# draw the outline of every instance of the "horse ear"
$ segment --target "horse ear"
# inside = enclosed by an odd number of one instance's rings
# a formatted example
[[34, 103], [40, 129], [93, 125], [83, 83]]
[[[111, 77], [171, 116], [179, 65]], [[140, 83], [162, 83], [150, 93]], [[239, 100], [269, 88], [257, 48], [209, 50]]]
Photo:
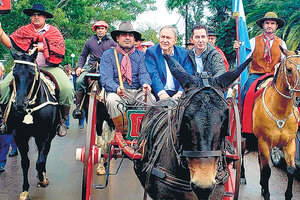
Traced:
[[38, 49], [39, 48], [35, 47], [31, 50], [29, 50], [29, 53], [30, 57], [29, 58], [31, 62], [34, 62], [36, 59], [38, 53]]
[[223, 74], [215, 78], [217, 85], [223, 89], [227, 89], [240, 75], [245, 69], [252, 60], [252, 56], [247, 59], [238, 67], [230, 71], [226, 72]]
[[17, 56], [18, 58], [17, 54], [13, 52], [12, 48], [9, 48], [9, 50], [14, 60], [17, 60]]
[[186, 72], [186, 70], [173, 58], [169, 55], [164, 54], [163, 56], [167, 62], [167, 63], [172, 74], [177, 80], [183, 88], [185, 90], [189, 89], [189, 88], [198, 86], [198, 82], [196, 77]]
[[285, 56], [288, 56], [288, 51], [285, 49], [280, 45], [279, 46], [279, 47], [282, 52]]

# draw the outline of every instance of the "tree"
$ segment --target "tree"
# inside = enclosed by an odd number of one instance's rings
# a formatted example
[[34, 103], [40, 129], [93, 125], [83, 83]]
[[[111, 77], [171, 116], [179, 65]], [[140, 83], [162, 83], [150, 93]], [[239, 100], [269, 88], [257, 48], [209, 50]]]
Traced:
[[[0, 19], [3, 28], [7, 34], [10, 34], [19, 27], [29, 23], [30, 21], [29, 17], [22, 13], [24, 8], [30, 8], [35, 3], [41, 3], [45, 5], [47, 11], [51, 11], [54, 16], [53, 19], [48, 19], [47, 23], [54, 25], [60, 29], [64, 37], [66, 45], [66, 51], [65, 58], [62, 63], [62, 65], [69, 63], [71, 63], [71, 59], [70, 54], [73, 53], [76, 55], [76, 60], [82, 50], [85, 42], [93, 33], [91, 28], [93, 23], [98, 20], [104, 20], [111, 25], [108, 31], [115, 30], [114, 23], [122, 21], [131, 21], [135, 20], [137, 15], [148, 10], [155, 10], [154, 6], [155, 0], [121, 0], [123, 1], [115, 0], [38, 0], [12, 0], [12, 9], [10, 13], [6, 15], [2, 15]], [[3, 45], [0, 45], [0, 59], [3, 59], [4, 54], [8, 54], [8, 52]]]

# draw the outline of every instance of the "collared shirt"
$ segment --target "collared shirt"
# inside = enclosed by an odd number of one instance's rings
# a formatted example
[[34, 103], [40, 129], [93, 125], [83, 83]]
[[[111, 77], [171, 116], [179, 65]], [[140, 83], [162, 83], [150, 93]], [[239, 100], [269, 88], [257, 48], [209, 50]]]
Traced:
[[201, 74], [203, 70], [203, 66], [202, 55], [205, 50], [206, 52], [207, 46], [205, 49], [199, 56], [196, 54], [195, 47], [193, 49], [195, 56], [195, 60], [197, 67], [197, 69], [196, 69], [199, 74]]
[[[36, 61], [38, 65], [38, 66], [42, 67], [46, 67], [50, 65], [46, 64], [45, 58], [43, 52], [38, 52], [37, 59], [36, 57]], [[47, 24], [46, 23], [42, 29], [38, 31], [34, 28], [38, 34], [44, 34], [46, 32], [50, 29], [50, 26]], [[40, 42], [37, 44], [43, 47], [43, 42]]]
[[[254, 37], [250, 39], [251, 52], [248, 54], [247, 58], [249, 58], [252, 54], [255, 48], [255, 43], [256, 45], [255, 38], [256, 37]], [[282, 41], [281, 47], [282, 45], [282, 48], [287, 49], [287, 46], [284, 40], [280, 40]], [[273, 39], [271, 40], [270, 41], [270, 47], [271, 49], [274, 42], [274, 39]], [[282, 52], [281, 54], [281, 58], [282, 60], [285, 56]], [[267, 40], [263, 38], [264, 42]]]
[[[165, 61], [166, 70], [167, 74], [166, 85], [164, 87], [165, 90], [175, 90], [175, 86], [173, 78], [173, 76], [170, 70], [167, 61], [166, 63], [166, 59]], [[170, 56], [174, 56], [174, 49], [172, 49], [172, 51], [170, 55]], [[163, 54], [164, 54], [163, 50], [162, 53]]]

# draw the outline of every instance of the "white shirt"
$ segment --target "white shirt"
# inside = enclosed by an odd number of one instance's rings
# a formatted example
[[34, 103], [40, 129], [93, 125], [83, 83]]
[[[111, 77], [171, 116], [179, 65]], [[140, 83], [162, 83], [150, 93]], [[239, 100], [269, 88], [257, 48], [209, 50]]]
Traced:
[[[36, 59], [38, 66], [42, 67], [46, 67], [50, 65], [46, 64], [45, 58], [43, 52], [38, 52], [37, 58]], [[42, 29], [38, 31], [34, 28], [36, 32], [40, 34], [44, 34], [46, 32], [50, 29], [50, 25], [47, 24], [46, 23]], [[37, 44], [43, 46], [43, 42], [40, 42]]]
[[196, 53], [195, 48], [193, 48], [194, 53], [195, 57], [196, 67], [197, 68], [196, 71], [200, 74], [202, 73], [203, 69], [203, 67], [202, 54], [206, 49], [199, 55], [199, 57]]
[[[247, 58], [249, 58], [252, 54], [255, 48], [255, 38], [256, 37], [250, 39], [250, 41], [251, 51], [248, 56]], [[287, 49], [287, 44], [286, 46], [285, 40], [284, 42], [281, 38], [281, 44], [282, 48]], [[271, 49], [274, 42], [274, 39], [272, 40], [270, 40], [270, 47]], [[282, 52], [281, 54], [281, 58], [282, 60], [285, 56]], [[263, 38], [264, 42], [267, 40]]]
[[[175, 85], [174, 81], [173, 76], [165, 59], [166, 73], [167, 73], [166, 82], [166, 83], [164, 87], [165, 90], [163, 90], [159, 91], [157, 95], [159, 96], [164, 93], [166, 93], [166, 90], [171, 90], [175, 91]], [[170, 55], [170, 56], [174, 56], [174, 49], [173, 49]], [[163, 54], [164, 54], [163, 50], [162, 53]]]

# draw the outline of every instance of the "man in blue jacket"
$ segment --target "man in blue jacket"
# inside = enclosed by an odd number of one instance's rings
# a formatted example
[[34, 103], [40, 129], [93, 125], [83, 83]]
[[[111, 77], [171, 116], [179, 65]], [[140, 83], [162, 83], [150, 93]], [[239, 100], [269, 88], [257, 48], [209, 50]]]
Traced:
[[160, 30], [159, 37], [159, 44], [154, 46], [147, 49], [146, 54], [146, 67], [151, 77], [152, 81], [152, 85], [154, 92], [156, 96], [159, 100], [166, 99], [170, 97], [177, 99], [181, 97], [183, 90], [179, 83], [176, 79], [171, 73], [167, 64], [164, 58], [163, 59], [163, 54], [167, 54], [173, 56], [176, 61], [178, 61], [181, 66], [183, 66], [188, 73], [193, 74], [193, 69], [192, 64], [189, 59], [187, 51], [180, 47], [175, 46], [177, 39], [177, 32], [174, 26], [165, 26]]
[[[110, 49], [104, 52], [100, 64], [100, 80], [102, 85], [107, 93], [105, 103], [109, 113], [116, 127], [116, 131], [121, 131], [126, 130], [127, 120], [124, 114], [125, 109], [121, 108], [120, 112], [118, 105], [121, 102], [125, 104], [132, 104], [133, 100], [132, 97], [136, 97], [140, 92], [151, 92], [151, 78], [145, 67], [145, 53], [136, 49], [135, 46], [135, 40], [141, 37], [140, 33], [134, 30], [132, 24], [128, 22], [124, 22], [119, 25], [119, 30], [115, 30], [110, 33], [113, 39], [117, 44], [115, 49]], [[119, 63], [120, 76], [118, 73], [118, 67], [116, 63]], [[115, 53], [117, 56], [117, 62], [116, 60]]]

